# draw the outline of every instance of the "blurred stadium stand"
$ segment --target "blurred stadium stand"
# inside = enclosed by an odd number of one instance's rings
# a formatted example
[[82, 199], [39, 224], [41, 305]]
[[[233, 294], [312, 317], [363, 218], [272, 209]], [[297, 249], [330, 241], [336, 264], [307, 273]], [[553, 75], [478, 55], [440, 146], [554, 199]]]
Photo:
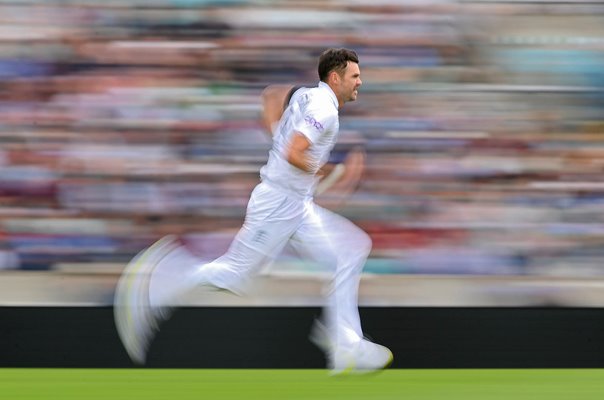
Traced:
[[[552, 279], [589, 285], [604, 277], [604, 4], [593, 1], [416, 1], [154, 0], [0, 1], [0, 267], [2, 280], [26, 269], [59, 275], [67, 270], [90, 275], [115, 274], [137, 251], [167, 232], [186, 235], [192, 247], [208, 258], [227, 246], [242, 222], [246, 204], [270, 145], [259, 123], [259, 93], [270, 83], [314, 84], [317, 56], [327, 47], [351, 47], [359, 53], [364, 83], [358, 101], [342, 108], [342, 136], [334, 157], [341, 157], [352, 145], [360, 143], [367, 149], [367, 170], [360, 188], [339, 211], [370, 233], [375, 245], [365, 272], [403, 276], [489, 276], [517, 280]], [[291, 260], [287, 254], [265, 274], [295, 273], [316, 275], [319, 267]]]

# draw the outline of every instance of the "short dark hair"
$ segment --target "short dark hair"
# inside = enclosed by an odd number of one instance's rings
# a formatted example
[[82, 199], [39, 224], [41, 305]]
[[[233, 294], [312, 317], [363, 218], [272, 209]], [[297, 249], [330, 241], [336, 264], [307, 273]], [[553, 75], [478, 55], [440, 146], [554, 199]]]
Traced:
[[319, 58], [318, 73], [321, 81], [326, 81], [330, 72], [335, 71], [341, 75], [346, 68], [349, 61], [359, 64], [359, 60], [357, 54], [352, 50], [341, 48], [337, 49], [331, 48], [324, 51]]

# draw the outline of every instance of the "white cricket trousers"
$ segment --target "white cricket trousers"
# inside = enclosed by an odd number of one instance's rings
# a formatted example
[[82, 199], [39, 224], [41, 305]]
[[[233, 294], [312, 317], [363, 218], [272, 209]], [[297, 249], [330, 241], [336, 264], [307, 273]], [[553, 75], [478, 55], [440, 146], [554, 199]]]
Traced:
[[256, 186], [251, 195], [247, 208], [245, 222], [226, 253], [214, 261], [201, 267], [205, 279], [215, 286], [239, 292], [247, 280], [260, 270], [262, 266], [276, 258], [287, 244], [301, 256], [323, 265], [334, 272], [327, 295], [324, 319], [331, 339], [335, 345], [341, 348], [348, 348], [363, 337], [358, 310], [358, 290], [361, 272], [372, 247], [371, 240], [367, 234], [347, 219], [315, 204], [311, 199], [305, 199], [293, 193], [288, 193], [270, 184], [263, 182]]

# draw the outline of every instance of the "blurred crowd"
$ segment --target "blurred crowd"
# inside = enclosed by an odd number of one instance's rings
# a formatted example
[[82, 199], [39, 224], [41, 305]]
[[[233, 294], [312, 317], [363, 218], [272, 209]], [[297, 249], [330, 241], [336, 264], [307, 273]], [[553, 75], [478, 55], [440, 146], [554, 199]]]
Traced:
[[359, 54], [363, 82], [358, 101], [341, 109], [341, 140], [334, 152], [334, 160], [342, 159], [351, 147], [361, 144], [367, 152], [367, 169], [359, 189], [338, 211], [369, 232], [375, 245], [365, 271], [373, 273], [604, 276], [604, 15], [604, 5], [597, 2], [482, 1], [206, 0], [0, 0], [0, 269], [52, 270], [63, 264], [124, 263], [145, 246], [166, 233], [184, 234], [193, 249], [208, 258], [221, 254], [240, 227], [248, 198], [271, 144], [260, 123], [260, 93], [269, 83], [317, 84], [316, 57], [327, 47], [349, 47]]

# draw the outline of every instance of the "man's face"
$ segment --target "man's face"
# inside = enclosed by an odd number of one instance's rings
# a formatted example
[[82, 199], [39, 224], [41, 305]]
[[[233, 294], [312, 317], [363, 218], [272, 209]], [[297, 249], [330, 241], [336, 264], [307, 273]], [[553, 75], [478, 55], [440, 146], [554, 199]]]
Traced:
[[352, 101], [356, 100], [358, 94], [358, 90], [362, 83], [360, 77], [360, 73], [359, 64], [349, 61], [346, 68], [341, 76], [340, 93], [340, 98], [345, 102]]

